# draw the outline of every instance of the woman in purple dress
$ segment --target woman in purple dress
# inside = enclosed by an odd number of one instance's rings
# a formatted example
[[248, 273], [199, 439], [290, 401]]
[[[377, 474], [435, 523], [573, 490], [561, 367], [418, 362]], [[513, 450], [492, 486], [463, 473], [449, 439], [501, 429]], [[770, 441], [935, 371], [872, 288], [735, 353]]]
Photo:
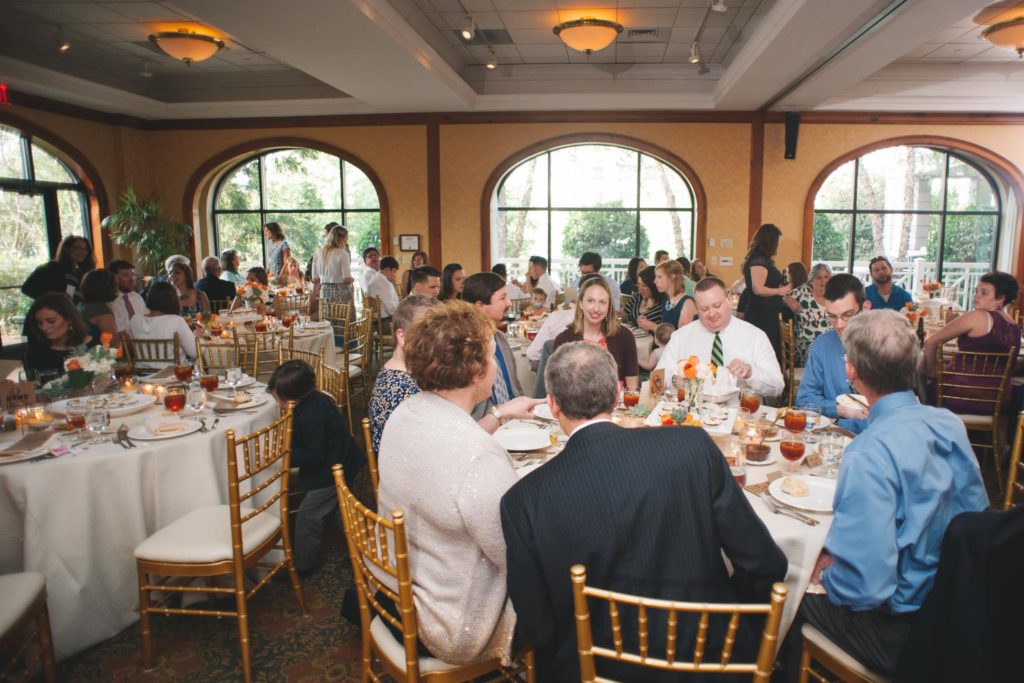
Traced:
[[[1016, 301], [1020, 286], [1012, 275], [997, 270], [981, 276], [977, 286], [974, 301], [974, 310], [959, 317], [927, 338], [924, 345], [925, 369], [928, 377], [934, 377], [938, 347], [956, 338], [959, 351], [1002, 353], [1012, 350], [1014, 363], [1021, 345], [1021, 327], [1004, 310], [1005, 306]], [[955, 412], [965, 414], [990, 414], [990, 409], [980, 403], [960, 400], [943, 400], [943, 406]], [[964, 377], [956, 378], [956, 358], [946, 362], [943, 375], [951, 382], [985, 385], [984, 378]], [[1010, 395], [1006, 391], [1005, 405], [1009, 405]]]

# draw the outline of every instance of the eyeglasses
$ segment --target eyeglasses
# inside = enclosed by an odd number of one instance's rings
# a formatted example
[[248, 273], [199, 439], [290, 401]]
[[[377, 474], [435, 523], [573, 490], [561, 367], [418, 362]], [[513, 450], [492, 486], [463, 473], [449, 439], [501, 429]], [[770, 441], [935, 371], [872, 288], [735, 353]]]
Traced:
[[826, 314], [826, 317], [830, 323], [834, 325], [836, 323], [841, 319], [845, 323], [847, 323], [861, 311], [857, 310], [855, 311], [849, 311], [839, 316], [832, 314]]

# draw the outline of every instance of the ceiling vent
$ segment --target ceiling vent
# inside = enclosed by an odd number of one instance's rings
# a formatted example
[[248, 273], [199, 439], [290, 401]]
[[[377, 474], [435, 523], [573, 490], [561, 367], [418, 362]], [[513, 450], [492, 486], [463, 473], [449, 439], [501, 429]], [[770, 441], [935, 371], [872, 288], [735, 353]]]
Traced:
[[666, 28], [659, 28], [649, 27], [647, 28], [633, 28], [627, 29], [618, 37], [617, 42], [622, 43], [662, 43], [667, 41], [667, 36], [670, 35], [670, 29]]

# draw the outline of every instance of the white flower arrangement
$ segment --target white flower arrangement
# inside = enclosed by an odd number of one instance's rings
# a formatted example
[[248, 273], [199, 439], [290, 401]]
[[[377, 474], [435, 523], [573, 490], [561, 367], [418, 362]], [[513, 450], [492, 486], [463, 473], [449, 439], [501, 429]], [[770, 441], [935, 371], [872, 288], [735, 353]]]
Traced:
[[258, 283], [252, 282], [247, 282], [243, 285], [239, 286], [236, 290], [238, 296], [249, 305], [269, 304], [271, 297], [271, 292], [269, 288]]
[[102, 374], [108, 374], [112, 372], [118, 361], [119, 349], [106, 346], [98, 345], [88, 349], [84, 345], [76, 348], [75, 355], [65, 360], [64, 367], [69, 372], [79, 371]]

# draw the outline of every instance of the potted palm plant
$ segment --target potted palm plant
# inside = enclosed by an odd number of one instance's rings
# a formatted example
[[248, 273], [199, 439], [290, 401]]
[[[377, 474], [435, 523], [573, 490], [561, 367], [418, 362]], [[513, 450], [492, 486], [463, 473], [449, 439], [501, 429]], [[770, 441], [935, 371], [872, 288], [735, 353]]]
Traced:
[[120, 206], [116, 211], [102, 220], [101, 226], [108, 232], [115, 243], [131, 248], [135, 256], [136, 264], [143, 273], [152, 274], [159, 273], [166, 258], [174, 254], [183, 254], [188, 250], [193, 232], [190, 225], [173, 221], [164, 216], [161, 204], [155, 196], [143, 199], [138, 196], [132, 184], [121, 193], [119, 200]]

